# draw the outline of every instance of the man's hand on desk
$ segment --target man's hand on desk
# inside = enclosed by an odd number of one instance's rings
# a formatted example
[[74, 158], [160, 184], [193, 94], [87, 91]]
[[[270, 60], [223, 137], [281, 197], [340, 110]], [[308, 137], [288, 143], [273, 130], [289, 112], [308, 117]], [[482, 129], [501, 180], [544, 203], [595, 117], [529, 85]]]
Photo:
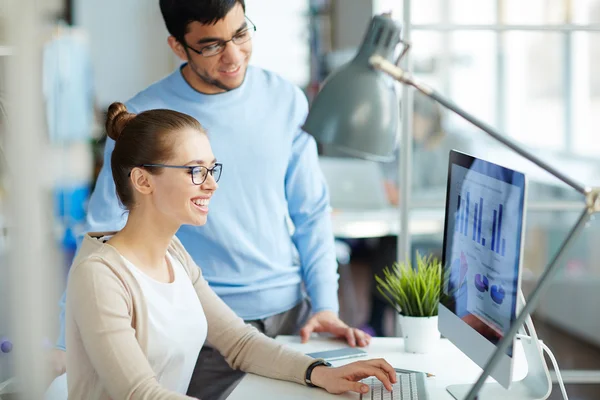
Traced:
[[363, 347], [367, 346], [370, 342], [371, 336], [359, 329], [350, 327], [342, 321], [339, 318], [336, 314], [330, 311], [321, 311], [313, 315], [307, 322], [300, 332], [302, 343], [307, 343], [312, 332], [323, 333], [330, 333], [339, 338], [345, 338], [349, 345], [352, 347], [358, 346]]
[[357, 381], [372, 376], [380, 380], [388, 391], [392, 391], [392, 384], [396, 382], [396, 373], [393, 367], [383, 359], [371, 359], [373, 360], [360, 361], [334, 368], [321, 366], [316, 367], [312, 373], [311, 380], [316, 386], [320, 387], [333, 394], [340, 394], [349, 391], [360, 393], [367, 393], [369, 386]]

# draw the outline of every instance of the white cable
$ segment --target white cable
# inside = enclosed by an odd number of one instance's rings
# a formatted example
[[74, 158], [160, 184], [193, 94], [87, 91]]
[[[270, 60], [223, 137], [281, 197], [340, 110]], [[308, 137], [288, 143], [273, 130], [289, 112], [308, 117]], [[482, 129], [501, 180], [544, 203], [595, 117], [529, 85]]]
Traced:
[[568, 398], [566, 390], [558, 365], [557, 361], [555, 357], [549, 348], [544, 342], [540, 340], [540, 344], [543, 350], [545, 350], [554, 366], [557, 379], [560, 388], [564, 399], [568, 400]]
[[[558, 365], [558, 363], [555, 357], [550, 349], [542, 340], [538, 339], [538, 341], [541, 347], [548, 355], [554, 367], [558, 383], [564, 400], [568, 400], [568, 396], [564, 384]], [[533, 340], [530, 336], [519, 334], [518, 333], [517, 338], [527, 340]]]

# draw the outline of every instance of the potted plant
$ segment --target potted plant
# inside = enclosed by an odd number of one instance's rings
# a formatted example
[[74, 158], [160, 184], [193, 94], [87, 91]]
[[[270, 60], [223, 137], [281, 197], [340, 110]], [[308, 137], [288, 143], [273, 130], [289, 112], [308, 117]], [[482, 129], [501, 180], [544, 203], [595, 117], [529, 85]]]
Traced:
[[443, 278], [441, 262], [432, 256], [425, 257], [417, 254], [417, 264], [415, 268], [408, 262], [394, 264], [391, 269], [387, 266], [383, 271], [383, 277], [375, 276], [378, 290], [384, 297], [399, 313], [399, 321], [405, 344], [405, 351], [413, 353], [425, 353], [432, 349], [441, 337], [438, 328], [438, 307], [442, 293], [442, 286]]

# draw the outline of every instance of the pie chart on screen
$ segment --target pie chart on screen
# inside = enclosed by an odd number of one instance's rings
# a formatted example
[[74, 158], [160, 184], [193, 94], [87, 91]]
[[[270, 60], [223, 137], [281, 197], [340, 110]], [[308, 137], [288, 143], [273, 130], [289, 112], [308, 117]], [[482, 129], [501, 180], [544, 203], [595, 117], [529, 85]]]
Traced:
[[502, 304], [503, 301], [505, 297], [505, 291], [503, 287], [499, 285], [492, 285], [490, 293], [490, 295], [493, 301], [497, 304]]
[[477, 274], [476, 273], [474, 282], [475, 286], [479, 292], [485, 292], [489, 290], [489, 281], [488, 279], [485, 275]]

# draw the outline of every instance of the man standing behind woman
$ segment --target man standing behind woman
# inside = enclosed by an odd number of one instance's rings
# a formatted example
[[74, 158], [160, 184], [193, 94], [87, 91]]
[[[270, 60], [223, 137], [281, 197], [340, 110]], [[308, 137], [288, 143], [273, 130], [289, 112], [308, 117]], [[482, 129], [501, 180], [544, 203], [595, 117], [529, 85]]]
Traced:
[[[273, 73], [248, 65], [252, 50], [252, 37], [257, 27], [246, 17], [244, 0], [160, 0], [160, 8], [169, 33], [168, 44], [184, 64], [170, 75], [139, 93], [126, 104], [130, 112], [137, 113], [152, 109], [171, 109], [190, 115], [202, 122], [209, 133], [213, 149], [227, 169], [228, 178], [211, 200], [211, 218], [204, 227], [183, 225], [176, 234], [197, 265], [202, 266], [203, 275], [217, 295], [244, 320], [252, 323], [269, 336], [300, 333], [304, 341], [314, 332], [328, 332], [346, 339], [351, 346], [366, 346], [371, 338], [362, 331], [349, 327], [338, 318], [337, 267], [329, 210], [329, 195], [319, 167], [315, 140], [300, 129], [308, 110], [307, 100], [301, 90]], [[89, 203], [88, 231], [113, 231], [122, 229], [128, 218], [117, 198], [109, 164], [115, 141], [107, 140], [103, 167]], [[220, 353], [212, 347], [203, 346], [187, 394], [209, 400], [226, 397], [244, 373], [232, 370]], [[56, 346], [64, 351], [64, 331]], [[58, 366], [64, 353], [58, 351]]]

